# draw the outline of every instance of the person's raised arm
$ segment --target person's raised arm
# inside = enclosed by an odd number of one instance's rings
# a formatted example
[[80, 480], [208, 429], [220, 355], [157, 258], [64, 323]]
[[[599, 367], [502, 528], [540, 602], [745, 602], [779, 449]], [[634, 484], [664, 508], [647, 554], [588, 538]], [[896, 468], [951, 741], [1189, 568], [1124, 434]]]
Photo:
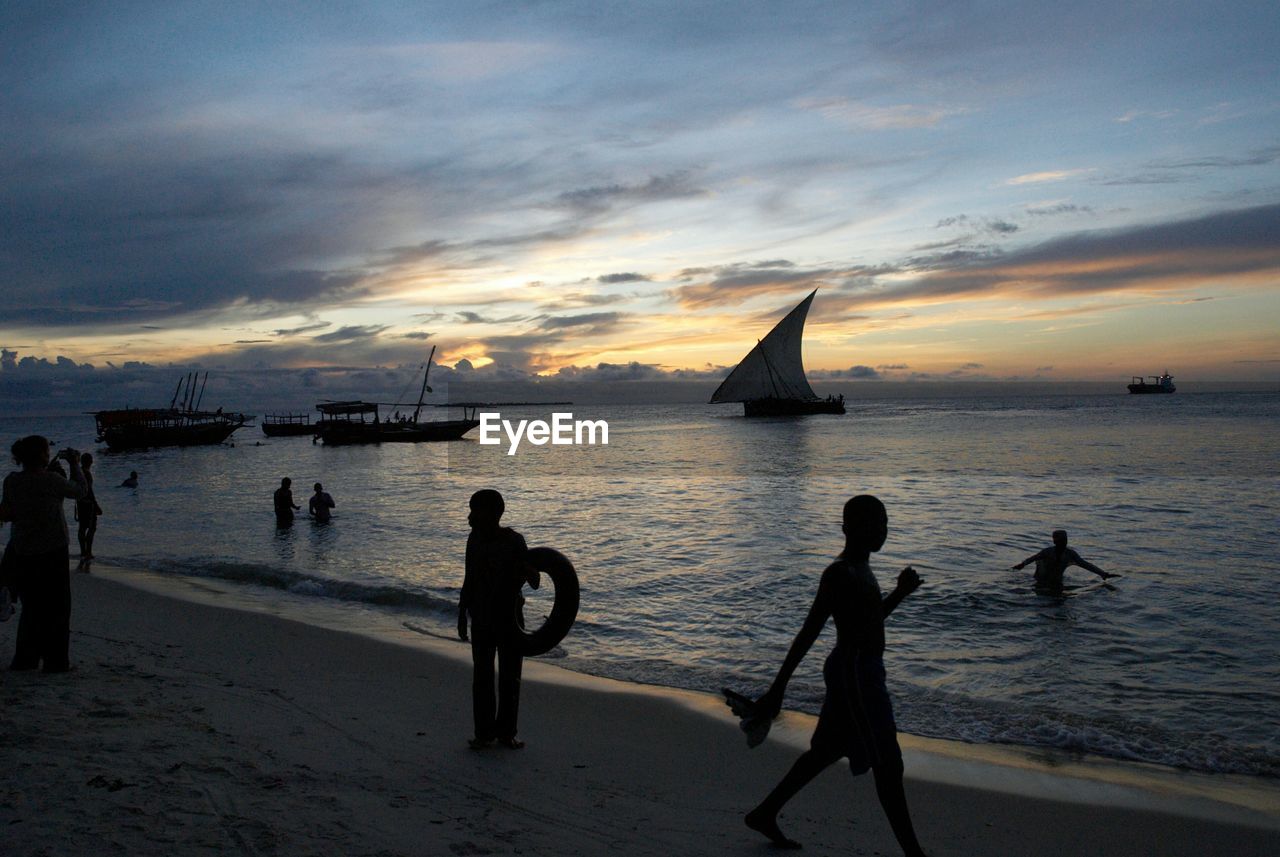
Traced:
[[1077, 552], [1073, 558], [1074, 563], [1080, 567], [1090, 571], [1098, 575], [1104, 580], [1114, 576], [1106, 572], [1089, 562], [1080, 557]]
[[882, 601], [883, 616], [887, 618], [900, 603], [920, 586], [921, 580], [917, 572], [909, 565], [902, 570], [899, 574], [896, 588], [887, 596]]
[[832, 596], [828, 576], [824, 574], [814, 601], [802, 626], [792, 643], [773, 683], [769, 689], [757, 702], [761, 712], [774, 716], [780, 711], [786, 688], [791, 677], [821, 632], [831, 614], [831, 602]]
[[67, 481], [63, 491], [64, 497], [77, 500], [85, 498], [88, 494], [87, 482], [79, 462], [79, 453], [74, 450], [65, 450], [59, 455], [68, 462], [70, 477]]
[[1026, 566], [1035, 562], [1039, 559], [1043, 551], [1040, 551], [1028, 557], [1022, 561], [1011, 567], [1015, 570], [1020, 570], [1026, 567]]

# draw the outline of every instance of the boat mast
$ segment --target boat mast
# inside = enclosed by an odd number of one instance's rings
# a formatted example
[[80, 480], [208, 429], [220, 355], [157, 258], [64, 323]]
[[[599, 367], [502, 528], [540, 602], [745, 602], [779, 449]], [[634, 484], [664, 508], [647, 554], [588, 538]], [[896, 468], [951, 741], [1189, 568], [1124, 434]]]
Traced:
[[437, 347], [433, 345], [426, 367], [423, 384], [414, 414], [413, 420], [414, 424], [418, 422], [424, 398], [426, 394], [430, 389], [427, 384], [429, 376], [430, 367]]
[[175, 391], [171, 400], [170, 406], [170, 410], [174, 410], [177, 400], [178, 396], [182, 386], [182, 379], [181, 377], [175, 388]]
[[199, 395], [196, 401], [195, 407], [198, 410], [202, 401], [203, 395], [208, 378], [209, 373], [210, 372], [206, 371], [204, 381], [201, 386]]

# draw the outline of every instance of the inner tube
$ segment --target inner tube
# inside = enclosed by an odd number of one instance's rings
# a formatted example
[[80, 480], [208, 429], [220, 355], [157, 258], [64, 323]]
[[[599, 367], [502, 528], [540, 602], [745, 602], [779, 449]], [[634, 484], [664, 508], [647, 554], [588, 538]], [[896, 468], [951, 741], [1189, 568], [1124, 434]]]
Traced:
[[580, 601], [579, 581], [573, 564], [557, 550], [547, 547], [536, 547], [528, 550], [526, 560], [529, 565], [550, 577], [555, 589], [555, 598], [550, 614], [542, 626], [533, 631], [520, 629], [520, 646], [523, 656], [535, 656], [547, 653], [564, 639], [575, 621]]

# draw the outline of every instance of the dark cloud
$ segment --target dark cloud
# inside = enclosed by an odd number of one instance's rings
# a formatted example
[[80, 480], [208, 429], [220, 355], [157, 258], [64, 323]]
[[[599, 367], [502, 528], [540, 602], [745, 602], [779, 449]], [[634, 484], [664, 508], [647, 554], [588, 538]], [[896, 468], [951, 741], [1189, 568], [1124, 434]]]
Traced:
[[556, 330], [570, 328], [590, 327], [598, 330], [615, 326], [621, 318], [621, 314], [617, 312], [599, 312], [570, 316], [550, 317], [542, 321], [541, 327], [548, 330]]
[[584, 188], [562, 193], [556, 199], [556, 206], [567, 208], [581, 214], [601, 215], [616, 207], [698, 197], [708, 194], [706, 190], [694, 185], [689, 174], [681, 171], [659, 176], [653, 176], [643, 184], [630, 185], [616, 184]]
[[[846, 272], [825, 268], [808, 270], [791, 267], [762, 267], [751, 262], [714, 268], [707, 272], [714, 275], [711, 279], [674, 289], [670, 294], [680, 305], [688, 309], [697, 309], [725, 305], [737, 305], [753, 297], [783, 293], [792, 293], [825, 285], [844, 276]], [[696, 269], [688, 269], [681, 275], [698, 276]]]
[[1041, 207], [1031, 207], [1026, 209], [1026, 214], [1033, 217], [1045, 217], [1075, 214], [1094, 214], [1094, 209], [1088, 206], [1064, 203]]
[[555, 300], [542, 303], [539, 308], [546, 311], [558, 311], [608, 305], [626, 300], [626, 296], [614, 294], [571, 293], [559, 296]]
[[346, 343], [376, 338], [383, 332], [389, 329], [389, 325], [348, 325], [327, 333], [311, 337], [312, 342], [325, 343]]
[[625, 364], [601, 363], [591, 367], [566, 366], [557, 371], [557, 377], [561, 379], [604, 381], [658, 380], [666, 377], [667, 373], [657, 366], [633, 361]]
[[489, 318], [473, 311], [461, 311], [456, 314], [457, 320], [464, 324], [503, 324], [523, 321], [527, 319], [527, 316], [521, 315], [513, 315], [500, 318]]
[[274, 330], [273, 335], [280, 337], [292, 336], [324, 329], [332, 326], [332, 322], [321, 321], [307, 324], [292, 328]]
[[872, 367], [863, 365], [856, 365], [847, 369], [825, 370], [812, 370], [807, 373], [813, 379], [844, 379], [867, 380], [877, 380], [883, 377], [879, 371]]
[[1014, 294], [1033, 298], [1088, 294], [1129, 289], [1174, 290], [1207, 283], [1216, 279], [1280, 273], [1280, 246], [1274, 238], [1280, 231], [1280, 204], [1217, 213], [1199, 218], [1116, 230], [1080, 233], [990, 258], [957, 259], [952, 267], [932, 269], [913, 281], [885, 288], [877, 287], [858, 290], [845, 303], [849, 309], [917, 300], [937, 301]]
[[1020, 227], [1003, 219], [986, 217], [982, 218], [974, 218], [967, 215], [958, 215], [938, 221], [934, 228], [944, 228], [957, 227], [994, 235], [1008, 235], [1018, 232]]
[[649, 282], [651, 278], [642, 274], [629, 272], [602, 275], [596, 278], [598, 282], [604, 284], [614, 284], [634, 282]]
[[1157, 161], [1150, 164], [1151, 168], [1169, 170], [1249, 167], [1266, 165], [1280, 161], [1280, 146], [1273, 146], [1257, 150], [1245, 156], [1212, 156], [1175, 160]]

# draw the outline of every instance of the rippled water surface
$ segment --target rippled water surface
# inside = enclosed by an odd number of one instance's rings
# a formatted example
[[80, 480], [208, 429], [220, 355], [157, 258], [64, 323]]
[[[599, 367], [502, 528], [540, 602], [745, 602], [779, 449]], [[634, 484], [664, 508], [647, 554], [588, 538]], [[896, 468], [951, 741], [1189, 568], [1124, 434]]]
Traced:
[[[921, 571], [926, 585], [889, 620], [889, 677], [904, 732], [974, 741], [1053, 746], [1212, 771], [1280, 775], [1280, 599], [1276, 598], [1280, 396], [1265, 394], [1178, 394], [1170, 397], [1070, 396], [858, 401], [845, 417], [745, 420], [731, 406], [577, 407], [576, 416], [610, 421], [608, 447], [522, 447], [516, 456], [478, 442], [326, 448], [304, 439], [265, 439], [256, 428], [238, 431], [235, 446], [99, 455], [97, 470], [103, 517], [96, 553], [111, 561], [379, 605], [418, 626], [450, 634], [462, 569], [467, 497], [478, 487], [497, 487], [508, 499], [507, 523], [574, 559], [584, 588], [579, 623], [557, 656], [569, 668], [639, 681], [713, 691], [725, 684], [764, 689], [808, 608], [821, 570], [840, 549], [839, 506], [851, 494], [873, 492], [890, 510], [890, 539], [873, 564], [886, 591], [907, 562]], [[1055, 527], [1065, 527], [1083, 557], [1124, 577], [1108, 589], [1078, 568], [1067, 576], [1081, 587], [1066, 599], [1037, 595], [1011, 565], [1044, 546]], [[320, 480], [339, 503], [332, 525], [275, 530], [270, 494], [284, 475], [293, 477], [300, 505]], [[92, 419], [0, 420], [9, 435], [38, 430], [62, 442], [91, 446]], [[821, 659], [834, 636], [830, 629], [792, 682], [789, 705], [815, 711], [821, 699]], [[142, 474], [138, 491], [113, 488], [131, 469]], [[504, 411], [504, 418], [547, 417], [549, 408]]]

